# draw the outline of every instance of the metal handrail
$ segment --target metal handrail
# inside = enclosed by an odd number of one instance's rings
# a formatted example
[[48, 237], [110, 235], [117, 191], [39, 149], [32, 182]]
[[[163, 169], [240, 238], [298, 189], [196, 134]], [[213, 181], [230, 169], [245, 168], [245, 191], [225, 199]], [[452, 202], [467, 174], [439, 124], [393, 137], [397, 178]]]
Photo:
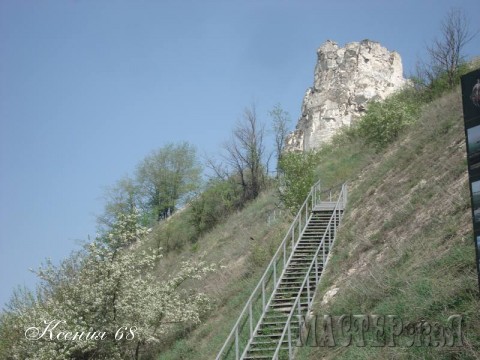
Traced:
[[286, 335], [288, 334], [288, 343], [289, 359], [292, 359], [292, 348], [291, 327], [291, 323], [296, 307], [299, 313], [299, 336], [301, 331], [300, 326], [300, 318], [301, 314], [300, 299], [306, 285], [307, 287], [307, 303], [308, 307], [307, 312], [311, 309], [314, 294], [310, 295], [310, 277], [313, 267], [315, 266], [317, 285], [320, 280], [322, 274], [318, 275], [318, 259], [321, 248], [323, 250], [323, 271], [328, 261], [328, 254], [326, 259], [325, 256], [325, 239], [328, 232], [332, 230], [332, 219], [333, 221], [333, 238], [329, 235], [329, 246], [331, 247], [336, 237], [337, 226], [337, 222], [339, 223], [342, 216], [342, 213], [339, 208], [340, 200], [342, 200], [343, 209], [346, 204], [347, 196], [346, 185], [342, 184], [342, 189], [340, 193], [333, 212], [323, 236], [320, 245], [317, 250], [307, 271], [303, 282], [298, 292], [297, 296], [288, 316], [284, 329], [277, 345], [276, 350], [272, 358], [272, 359], [277, 360], [283, 342]]
[[[241, 351], [240, 350], [239, 332], [243, 320], [249, 320], [250, 326], [250, 339], [254, 333], [252, 325], [253, 316], [252, 311], [254, 301], [260, 294], [261, 288], [262, 306], [262, 312], [264, 312], [270, 301], [271, 296], [275, 290], [276, 286], [273, 286], [268, 303], [266, 303], [266, 291], [265, 282], [271, 279], [273, 273], [274, 284], [282, 278], [276, 274], [276, 263], [283, 255], [283, 270], [287, 262], [287, 244], [291, 238], [291, 249], [288, 257], [289, 259], [304, 230], [308, 223], [310, 215], [313, 209], [320, 201], [320, 180], [314, 184], [293, 221], [286, 235], [277, 250], [247, 302], [231, 331], [218, 354], [215, 360], [220, 360], [226, 349], [233, 345], [235, 346], [235, 359], [239, 360]], [[302, 214], [305, 212], [303, 219], [305, 223], [302, 226]], [[295, 231], [298, 223], [298, 229], [297, 236], [295, 236]]]
[[[275, 285], [273, 290], [267, 303], [265, 309], [269, 308], [274, 299], [276, 291], [284, 275], [288, 265], [291, 261], [299, 244], [298, 240], [293, 247], [286, 262], [287, 266], [284, 267], [280, 276], [274, 281]], [[332, 191], [339, 187], [338, 185], [318, 192], [321, 194], [329, 194], [324, 196], [331, 201], [332, 197]], [[265, 310], [260, 317], [254, 330], [253, 329], [253, 334], [256, 334], [260, 327], [262, 321], [265, 316]], [[244, 350], [240, 359], [243, 359], [246, 355], [249, 348], [254, 338], [251, 335], [250, 338]], [[307, 225], [310, 222], [311, 212], [307, 219], [305, 216], [306, 223], [302, 230], [298, 235], [298, 239], [302, 238]], [[341, 185], [340, 190], [339, 198], [340, 197], [343, 189]], [[312, 210], [316, 204], [312, 200]], [[344, 197], [343, 202], [346, 203], [346, 197]], [[346, 192], [345, 191], [343, 195], [346, 196]]]
[[[298, 245], [301, 242], [297, 241], [293, 247], [287, 260], [284, 266], [281, 274], [274, 283], [274, 287], [271, 293], [268, 301], [265, 307], [265, 309], [269, 308], [274, 298], [275, 294], [282, 279], [287, 269], [287, 266], [291, 261], [294, 255]], [[255, 328], [252, 334], [256, 334], [258, 330], [265, 315], [265, 311], [264, 311], [259, 319]], [[310, 222], [311, 212], [306, 221], [306, 224], [301, 231], [298, 236], [299, 239], [303, 237], [304, 232], [307, 227], [307, 224]], [[246, 354], [251, 343], [253, 339], [251, 336], [242, 354], [241, 359], [243, 359]], [[313, 210], [313, 205], [312, 208]]]

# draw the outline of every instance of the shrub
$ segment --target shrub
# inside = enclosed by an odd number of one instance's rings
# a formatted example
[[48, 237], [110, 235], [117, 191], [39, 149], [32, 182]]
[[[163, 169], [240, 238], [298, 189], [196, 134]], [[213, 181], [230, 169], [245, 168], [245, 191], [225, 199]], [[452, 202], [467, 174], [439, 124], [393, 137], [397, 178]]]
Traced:
[[233, 211], [242, 207], [242, 190], [231, 180], [212, 180], [204, 192], [201, 193], [191, 204], [189, 217], [190, 223], [195, 229], [198, 234], [202, 234], [211, 229]]
[[285, 206], [293, 212], [291, 213], [296, 213], [305, 200], [306, 197], [312, 186], [315, 182], [315, 169], [318, 162], [319, 155], [315, 152], [304, 152], [302, 153], [287, 153], [282, 156], [279, 166], [282, 172], [280, 192], [280, 197]]
[[367, 144], [373, 146], [377, 151], [382, 149], [397, 138], [402, 131], [410, 124], [414, 122], [419, 112], [422, 102], [415, 98], [415, 91], [408, 89], [391, 96], [382, 102], [374, 102], [370, 103], [367, 111], [363, 118], [358, 122], [358, 130], [359, 134]]

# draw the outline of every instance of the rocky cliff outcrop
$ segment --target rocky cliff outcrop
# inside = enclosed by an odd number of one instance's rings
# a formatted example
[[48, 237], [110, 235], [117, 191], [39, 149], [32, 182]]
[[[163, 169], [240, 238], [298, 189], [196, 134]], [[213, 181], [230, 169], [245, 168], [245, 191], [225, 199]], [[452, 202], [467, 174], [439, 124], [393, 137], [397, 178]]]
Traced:
[[395, 52], [391, 52], [376, 42], [368, 40], [349, 43], [342, 48], [332, 41], [327, 41], [317, 51], [318, 60], [315, 69], [313, 87], [308, 89], [303, 100], [301, 117], [294, 132], [289, 135], [286, 141], [286, 151], [302, 151], [317, 148], [329, 140], [342, 126], [348, 126], [357, 120], [365, 110], [368, 102], [374, 100], [381, 100], [405, 85], [406, 81], [403, 77], [403, 70], [400, 55]]

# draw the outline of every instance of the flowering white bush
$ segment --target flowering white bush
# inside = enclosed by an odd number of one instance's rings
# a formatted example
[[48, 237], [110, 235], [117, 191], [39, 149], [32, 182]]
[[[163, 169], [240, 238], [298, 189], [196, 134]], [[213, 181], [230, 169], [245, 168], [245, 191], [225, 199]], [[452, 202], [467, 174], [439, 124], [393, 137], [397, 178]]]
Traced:
[[213, 270], [213, 266], [201, 262], [185, 262], [178, 273], [166, 279], [159, 279], [153, 270], [161, 256], [158, 251], [132, 251], [131, 245], [135, 243], [139, 246], [147, 234], [147, 229], [138, 225], [136, 215], [119, 215], [118, 221], [104, 238], [95, 241], [57, 266], [48, 261], [36, 272], [42, 281], [35, 295], [28, 291], [19, 291], [13, 296], [8, 309], [0, 318], [0, 359], [138, 359], [144, 347], [158, 342], [172, 328], [171, 324], [184, 324], [189, 325], [199, 323], [202, 312], [209, 310], [210, 302], [204, 294], [187, 290], [183, 285], [187, 279], [200, 279]]

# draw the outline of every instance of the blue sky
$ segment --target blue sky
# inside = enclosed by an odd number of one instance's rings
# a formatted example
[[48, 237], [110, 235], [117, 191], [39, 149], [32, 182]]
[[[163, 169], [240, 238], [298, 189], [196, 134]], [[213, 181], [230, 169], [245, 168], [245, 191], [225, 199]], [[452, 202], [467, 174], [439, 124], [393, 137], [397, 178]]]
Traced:
[[[367, 38], [377, 41], [402, 55], [406, 75], [413, 73], [417, 57], [425, 56], [424, 47], [438, 32], [441, 20], [452, 6], [463, 8], [469, 17], [473, 31], [479, 28], [480, 1], [476, 0], [354, 1], [264, 0], [220, 1], [94, 1], [2, 0], [0, 4], [0, 306], [7, 301], [16, 285], [33, 286], [36, 278], [27, 268], [37, 268], [47, 256], [56, 261], [65, 257], [89, 236], [95, 237], [95, 215], [101, 213], [103, 188], [113, 184], [124, 175], [133, 173], [136, 165], [153, 150], [169, 142], [187, 141], [195, 145], [199, 153], [216, 154], [245, 107], [255, 101], [259, 117], [266, 122], [268, 112], [277, 102], [290, 113], [296, 124], [304, 92], [312, 83], [317, 48], [329, 38], [342, 44]], [[478, 36], [466, 49], [467, 55], [480, 55], [480, 40]]]

